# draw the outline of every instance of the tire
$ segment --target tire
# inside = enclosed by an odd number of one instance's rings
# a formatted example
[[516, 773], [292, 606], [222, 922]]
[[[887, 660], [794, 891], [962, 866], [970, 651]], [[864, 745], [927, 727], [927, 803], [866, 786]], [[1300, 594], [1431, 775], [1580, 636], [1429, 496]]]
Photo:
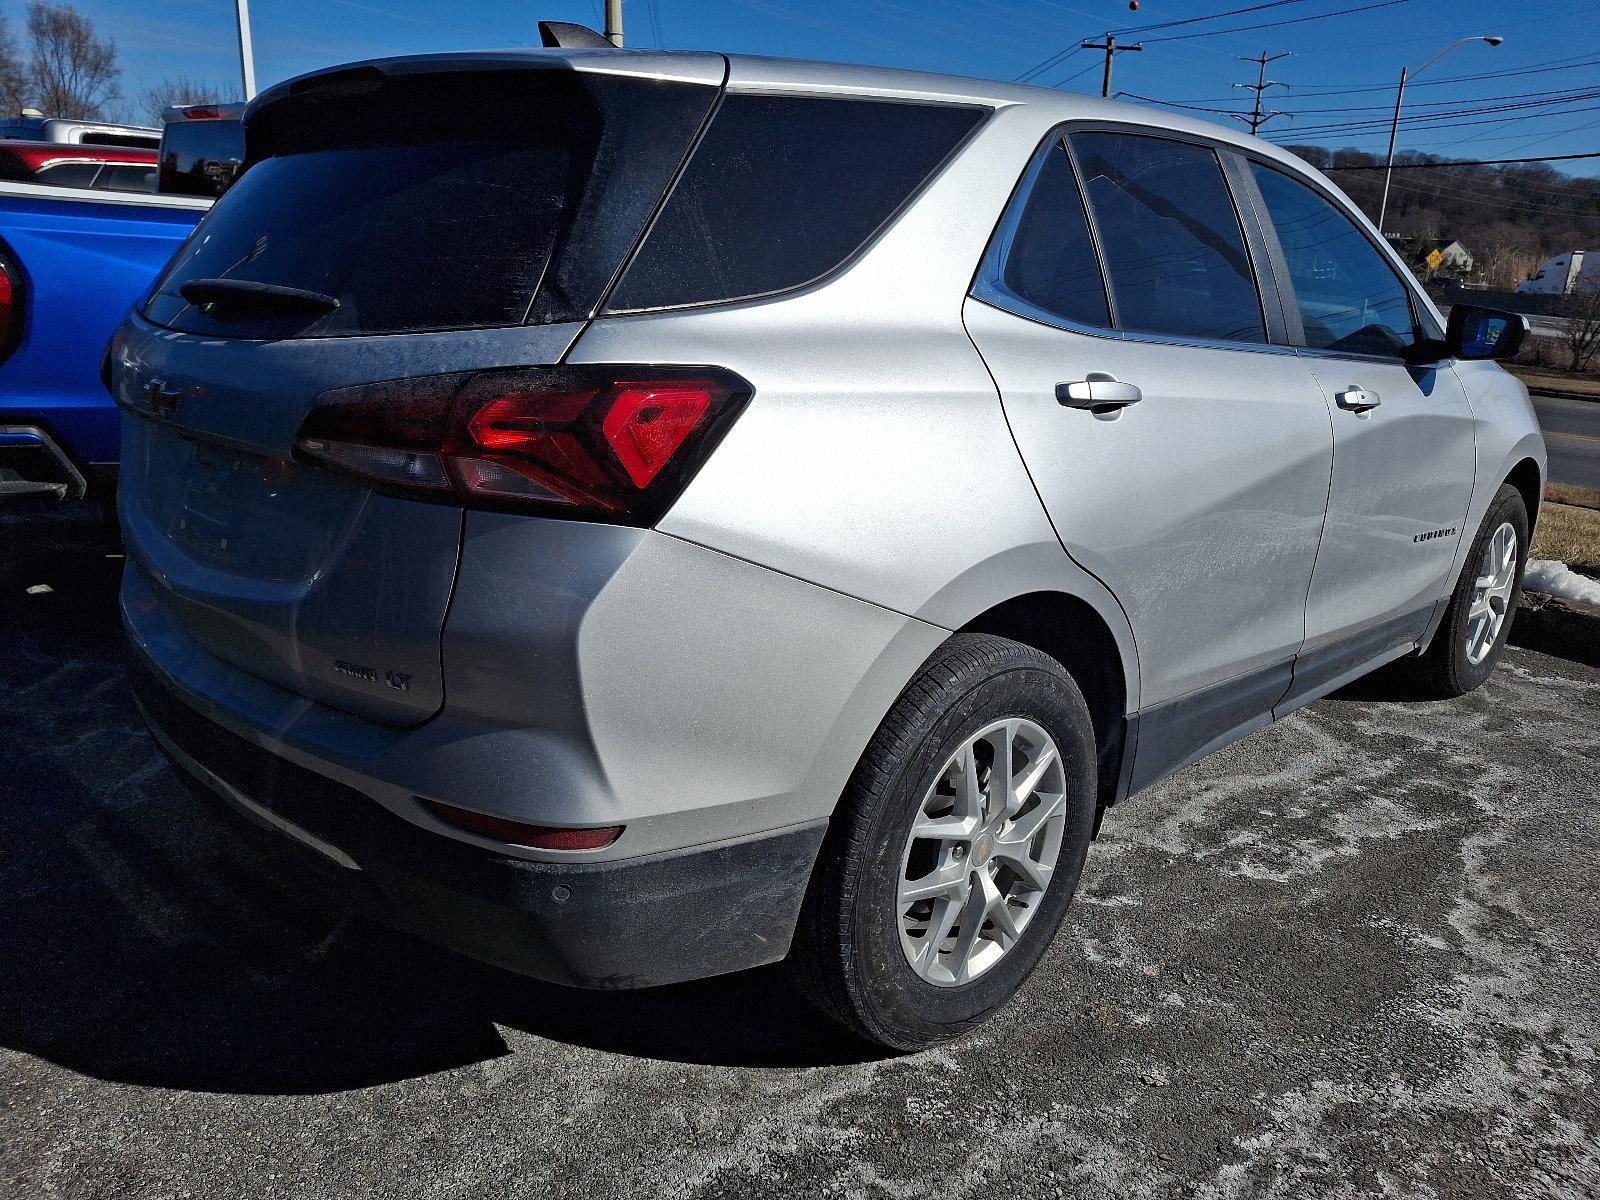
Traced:
[[[1431, 696], [1442, 698], [1460, 697], [1480, 686], [1489, 677], [1504, 650], [1517, 609], [1530, 543], [1529, 520], [1524, 499], [1515, 488], [1507, 484], [1500, 487], [1474, 540], [1444, 616], [1429, 649], [1410, 663], [1410, 679]], [[1508, 592], [1490, 599], [1493, 604], [1504, 604], [1503, 616], [1485, 651], [1481, 642], [1476, 640], [1472, 608], [1479, 593], [1478, 581], [1491, 573], [1496, 534], [1505, 526], [1510, 526], [1516, 537], [1514, 570]]]
[[[1096, 809], [1096, 746], [1090, 717], [1080, 689], [1059, 663], [1033, 648], [989, 634], [958, 634], [933, 655], [904, 690], [869, 743], [841, 799], [813, 875], [787, 966], [794, 983], [824, 1012], [860, 1036], [895, 1050], [912, 1051], [948, 1040], [986, 1020], [1009, 999], [1033, 970], [1055, 934], [1075, 891], [1090, 844]], [[960, 926], [940, 922], [958, 892], [905, 906], [901, 892], [919, 860], [945, 863], [921, 879], [967, 876], [970, 899], [961, 904], [991, 903], [968, 942], [972, 952], [962, 963]], [[981, 832], [967, 840], [911, 839], [913, 821], [955, 821], [971, 796], [981, 796]], [[1008, 747], [1016, 785], [994, 792], [996, 746]], [[1052, 845], [1058, 846], [1049, 876], [1015, 869], [1023, 854], [1047, 858]], [[986, 744], [991, 754], [989, 769], [966, 774], [967, 761], [981, 763]], [[1009, 822], [991, 814], [1014, 807], [999, 798], [1022, 796]], [[911, 930], [926, 904], [928, 912], [920, 942]], [[948, 816], [925, 813], [949, 802]], [[950, 935], [934, 940], [936, 926]]]

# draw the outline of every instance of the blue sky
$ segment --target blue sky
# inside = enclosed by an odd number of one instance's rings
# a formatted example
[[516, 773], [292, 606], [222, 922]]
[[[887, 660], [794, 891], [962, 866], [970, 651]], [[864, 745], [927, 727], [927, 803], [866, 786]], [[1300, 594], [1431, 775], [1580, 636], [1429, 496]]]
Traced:
[[[1508, 3], [1503, 0], [1395, 0], [1362, 12], [1215, 36], [1181, 36], [1338, 12], [1382, 0], [1296, 0], [1223, 20], [1146, 33], [1147, 49], [1117, 58], [1115, 87], [1160, 101], [1243, 110], [1250, 95], [1229, 85], [1255, 78], [1255, 68], [1235, 56], [1287, 52], [1294, 56], [1272, 64], [1268, 77], [1293, 85], [1271, 90], [1269, 106], [1298, 114], [1271, 122], [1262, 133], [1276, 139], [1383, 151], [1398, 71], [1461, 36], [1502, 34], [1504, 46], [1466, 45], [1414, 79], [1400, 146], [1474, 159], [1600, 151], [1600, 14], [1593, 0]], [[624, 0], [629, 45], [717, 49], [874, 63], [1011, 79], [1084, 39], [1114, 29], [1125, 42], [1154, 24], [1262, 4], [1266, 0], [1156, 0], [1131, 13], [1124, 0]], [[537, 44], [536, 19], [572, 20], [599, 27], [601, 0], [250, 0], [259, 86], [337, 62], [381, 55]], [[77, 7], [118, 42], [128, 97], [165, 74], [186, 74], [238, 84], [233, 0], [80, 0]], [[1098, 91], [1099, 56], [1077, 50], [1037, 80], [1071, 90]], [[1600, 159], [1566, 165], [1573, 173], [1600, 174]], [[20, 25], [21, 4], [5, 4], [3, 10]]]

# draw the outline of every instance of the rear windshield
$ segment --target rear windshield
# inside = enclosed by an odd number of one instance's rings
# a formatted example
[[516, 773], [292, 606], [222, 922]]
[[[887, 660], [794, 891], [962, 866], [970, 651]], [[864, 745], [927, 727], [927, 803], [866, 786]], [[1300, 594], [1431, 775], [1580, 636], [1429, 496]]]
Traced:
[[841, 98], [738, 94], [728, 96], [608, 305], [608, 312], [625, 312], [749, 298], [795, 288], [827, 275], [853, 256], [911, 198], [989, 111], [957, 105]]
[[[579, 320], [589, 315], [679, 165], [715, 98], [714, 87], [583, 73], [561, 66], [389, 77], [369, 67], [319, 77], [249, 116], [245, 127], [246, 171], [217, 203], [160, 281], [145, 312], [155, 322], [191, 332], [238, 337], [341, 336]], [[184, 284], [214, 278], [309, 291], [338, 303], [296, 313], [234, 301], [211, 313], [183, 299]]]
[[239, 172], [244, 158], [244, 140], [242, 124], [237, 118], [211, 120], [183, 120], [171, 122], [164, 128], [161, 140], [159, 190], [164, 193], [215, 197], [227, 190]]

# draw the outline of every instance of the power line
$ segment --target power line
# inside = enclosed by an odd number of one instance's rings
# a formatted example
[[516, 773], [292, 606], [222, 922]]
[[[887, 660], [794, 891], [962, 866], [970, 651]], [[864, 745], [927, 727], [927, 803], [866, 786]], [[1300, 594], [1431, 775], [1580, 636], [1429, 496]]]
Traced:
[[1018, 46], [1025, 52], [1031, 52], [1037, 48], [1037, 40], [1027, 41], [1007, 34], [984, 29], [975, 29], [970, 22], [958, 22], [905, 7], [890, 0], [877, 0], [878, 6], [910, 15], [902, 16], [881, 12], [879, 16], [921, 29], [926, 33], [959, 41], [970, 47], [975, 40], [986, 41], [1015, 54]]
[[[1508, 198], [1492, 198], [1477, 196], [1453, 195], [1450, 202], [1493, 208], [1504, 211], [1516, 212], [1539, 216], [1570, 217], [1574, 215], [1571, 206], [1562, 207], [1531, 204]], [[1391, 186], [1406, 193], [1433, 198], [1441, 198], [1439, 189], [1415, 186], [1403, 183], [1396, 183]]]
[[1182, 26], [1240, 15], [1253, 12], [1281, 7], [1291, 4], [1307, 2], [1307, 0], [1270, 0], [1268, 2], [1198, 17], [1160, 22], [1151, 25], [1118, 29], [1116, 33], [1146, 33], [1157, 30]]
[[[1600, 58], [1588, 51], [1567, 58], [1551, 60], [1535, 66], [1441, 77], [1408, 85], [1413, 88], [1450, 85], [1459, 83], [1578, 69], [1600, 65]], [[1299, 94], [1310, 97], [1333, 95], [1347, 95], [1360, 92], [1393, 92], [1393, 82], [1359, 87], [1329, 87], [1304, 90]]]
[[[1528, 110], [1538, 108], [1552, 108], [1574, 102], [1600, 98], [1600, 89], [1555, 99], [1486, 106], [1477, 106], [1424, 114], [1407, 121], [1407, 128], [1420, 128], [1424, 131], [1484, 124], [1501, 124], [1492, 114], [1516, 112], [1530, 119], [1545, 115], [1564, 115], [1569, 112], [1589, 111], [1592, 106], [1560, 109], [1554, 114], [1530, 114]], [[1301, 128], [1300, 132], [1323, 135], [1341, 133], [1350, 135], [1379, 130], [1390, 122], [1382, 118], [1333, 122]], [[1456, 118], [1488, 116], [1486, 120], [1456, 120]]]
[[1410, 0], [1379, 0], [1379, 2], [1332, 12], [1221, 30], [1207, 30], [1194, 33], [1148, 39], [1151, 44], [1170, 41], [1184, 41], [1204, 37], [1218, 36], [1332, 18], [1404, 4]]
[[1061, 63], [1080, 50], [1082, 46], [1074, 46], [1067, 49], [1047, 56], [1032, 68], [1015, 77], [1014, 82], [1028, 82]]
[[[1592, 57], [1587, 52], [1567, 60], [1556, 60], [1554, 64], [1496, 72], [1442, 77], [1408, 84], [1408, 89], [1435, 86], [1448, 86], [1453, 84], [1564, 70], [1577, 69], [1600, 64], [1600, 57]], [[1296, 98], [1313, 98], [1327, 96], [1346, 96], [1359, 93], [1383, 92], [1392, 95], [1395, 89], [1394, 83], [1355, 87], [1295, 88]], [[1227, 103], [1232, 97], [1185, 97], [1182, 102], [1188, 104]], [[1446, 101], [1434, 103], [1459, 103], [1462, 101]]]
[[[1479, 97], [1464, 97], [1431, 102], [1425, 101], [1407, 106], [1407, 113], [1414, 113], [1417, 109], [1440, 108], [1451, 106], [1492, 104], [1505, 101], [1546, 100], [1551, 103], [1585, 98], [1596, 89], [1591, 86], [1583, 88], [1570, 88]], [[1378, 113], [1388, 105], [1364, 105], [1297, 109], [1296, 115], [1355, 113]], [[1472, 112], [1478, 109], [1462, 109], [1461, 112]], [[1235, 84], [1235, 88], [1251, 86]]]
[[1096, 64], [1090, 63], [1088, 66], [1058, 81], [1051, 87], [1060, 88], [1066, 84], [1072, 82], [1095, 69]]
[[[1556, 155], [1486, 160], [1454, 160], [1436, 163], [1393, 163], [1393, 170], [1435, 169], [1468, 166], [1511, 165], [1600, 158], [1600, 151]], [[1330, 170], [1384, 170], [1386, 165], [1381, 164], [1335, 166], [1323, 169]]]

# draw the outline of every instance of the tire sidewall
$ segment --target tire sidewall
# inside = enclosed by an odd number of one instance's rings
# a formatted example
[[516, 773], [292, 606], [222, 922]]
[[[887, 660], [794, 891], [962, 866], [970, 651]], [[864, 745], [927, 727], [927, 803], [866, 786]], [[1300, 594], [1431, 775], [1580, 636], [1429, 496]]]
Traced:
[[[1530, 551], [1531, 538], [1526, 507], [1519, 493], [1507, 488], [1490, 506], [1465, 563], [1451, 607], [1448, 622], [1440, 634], [1448, 637], [1449, 669], [1463, 692], [1476, 688], [1488, 678], [1504, 651], [1520, 600], [1523, 576]], [[1495, 531], [1508, 522], [1516, 530], [1518, 559], [1514, 585], [1508, 600], [1508, 610], [1493, 647], [1480, 663], [1472, 664], [1467, 659], [1467, 636], [1472, 596], [1487, 547]]]
[[[1038, 667], [1019, 667], [989, 676], [954, 699], [900, 756], [905, 767], [873, 817], [852, 916], [856, 943], [862, 953], [861, 998], [885, 1029], [912, 1032], [908, 1041], [926, 1041], [931, 1026], [946, 1036], [978, 1022], [1005, 1002], [1030, 974], [1057, 931], [1080, 877], [1091, 837], [1096, 799], [1095, 743], [1084, 703], [1069, 679]], [[1016, 716], [1039, 724], [1055, 742], [1063, 767], [1067, 792], [1066, 823], [1059, 856], [1049, 887], [1019, 940], [997, 963], [968, 984], [945, 987], [921, 979], [907, 960], [900, 941], [897, 893], [910, 826], [946, 763], [962, 743], [987, 724]]]

